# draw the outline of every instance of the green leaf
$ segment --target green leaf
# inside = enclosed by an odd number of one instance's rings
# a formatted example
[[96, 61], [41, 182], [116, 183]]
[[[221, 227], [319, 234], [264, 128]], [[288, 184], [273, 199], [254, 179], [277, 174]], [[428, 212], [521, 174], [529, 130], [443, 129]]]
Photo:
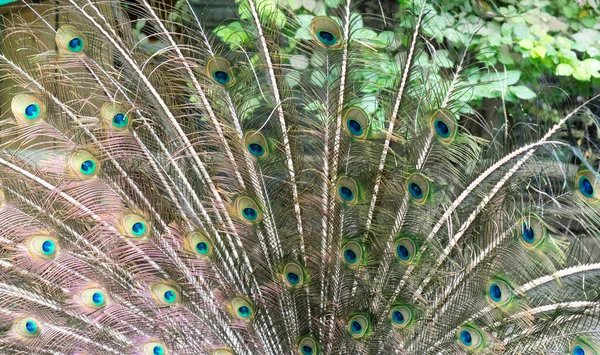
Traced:
[[530, 54], [532, 58], [545, 58], [546, 54], [547, 54], [547, 50], [544, 46], [538, 45], [530, 50]]
[[536, 93], [526, 86], [522, 85], [518, 85], [520, 86], [515, 86], [509, 87], [509, 91], [520, 99], [527, 100], [528, 100], [532, 99], [536, 97]]
[[519, 42], [519, 46], [524, 49], [532, 49], [534, 46], [534, 42], [530, 39], [524, 39]]
[[450, 59], [450, 55], [448, 50], [437, 50], [435, 53], [435, 62], [441, 67], [446, 68], [450, 68], [454, 67], [454, 62]]
[[555, 75], [560, 76], [570, 76], [572, 75], [574, 70], [573, 69], [570, 65], [565, 63], [562, 63], [558, 65], [555, 70]]
[[591, 78], [591, 74], [587, 72], [587, 71], [583, 65], [578, 65], [580, 66], [575, 67], [574, 73], [572, 75], [576, 80], [583, 81], [589, 81]]

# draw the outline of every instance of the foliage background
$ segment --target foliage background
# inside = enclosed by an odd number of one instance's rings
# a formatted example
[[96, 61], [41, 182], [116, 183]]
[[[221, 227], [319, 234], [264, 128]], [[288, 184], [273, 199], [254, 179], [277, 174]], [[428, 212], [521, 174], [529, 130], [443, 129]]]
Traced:
[[[465, 113], [475, 110], [491, 122], [505, 119], [512, 114], [517, 113], [541, 124], [555, 122], [568, 110], [600, 92], [600, 0], [493, 0], [445, 0], [429, 4], [431, 18], [424, 28], [424, 34], [442, 49], [437, 50], [435, 59], [439, 70], [455, 67], [462, 54], [466, 52], [466, 67], [472, 94], [466, 98]], [[410, 20], [403, 18], [409, 9], [426, 0], [399, 0], [395, 1], [365, 1], [358, 5], [357, 12], [362, 13], [360, 35], [364, 40], [389, 46], [395, 45], [389, 32], [376, 26], [381, 22], [369, 21], [369, 14], [392, 16], [399, 20], [401, 26], [411, 26]], [[582, 146], [594, 146], [599, 134], [593, 120], [600, 114], [596, 104], [569, 126], [572, 140]], [[309, 23], [313, 16], [328, 14], [328, 8], [336, 8], [342, 0], [279, 0], [287, 3], [298, 15], [301, 21]], [[227, 21], [214, 29], [215, 36], [232, 47], [245, 40], [240, 21]], [[299, 55], [293, 57], [292, 64], [300, 67], [319, 64]], [[273, 0], [259, 0], [260, 6], [271, 7], [273, 17], [282, 17]], [[239, 0], [235, 6], [242, 19], [248, 17], [245, 1]], [[294, 54], [294, 42], [290, 41], [285, 51]], [[308, 34], [298, 31], [292, 38], [302, 39]], [[425, 66], [428, 59], [425, 55], [421, 60]], [[372, 113], [377, 114], [374, 103]]]

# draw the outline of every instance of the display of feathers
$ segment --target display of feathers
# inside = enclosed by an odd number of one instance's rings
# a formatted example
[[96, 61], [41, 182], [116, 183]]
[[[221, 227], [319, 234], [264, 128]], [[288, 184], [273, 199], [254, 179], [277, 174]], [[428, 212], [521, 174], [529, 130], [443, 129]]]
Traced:
[[[217, 42], [190, 11], [147, 0], [127, 1], [61, 0], [37, 3], [26, 2], [4, 15], [0, 64], [4, 117], [0, 127], [0, 354], [466, 354], [600, 354], [600, 182], [595, 161], [584, 161], [567, 139], [568, 123], [588, 109], [586, 102], [555, 123], [542, 124], [510, 119], [499, 127], [465, 111], [464, 97], [471, 95], [464, 55], [451, 69], [436, 62], [439, 45], [429, 42], [423, 30], [431, 27], [429, 6], [418, 6], [402, 14], [403, 25], [394, 27], [394, 47], [364, 38], [353, 3], [342, 3], [327, 16], [296, 15], [271, 1], [243, 0], [240, 32], [248, 39], [236, 47]], [[134, 31], [133, 17], [144, 20], [158, 46], [153, 54], [144, 49]], [[281, 49], [293, 40], [296, 52]], [[186, 22], [168, 16], [178, 10]], [[380, 19], [387, 26], [396, 26], [391, 19]], [[311, 57], [305, 66], [293, 61]]]

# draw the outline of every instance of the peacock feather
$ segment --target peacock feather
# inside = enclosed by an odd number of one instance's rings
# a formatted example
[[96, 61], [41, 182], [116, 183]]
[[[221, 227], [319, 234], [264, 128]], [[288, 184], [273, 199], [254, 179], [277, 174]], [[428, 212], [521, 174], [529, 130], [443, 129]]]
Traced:
[[[464, 53], [452, 68], [436, 60], [439, 46], [430, 43], [423, 31], [434, 28], [427, 3], [420, 2], [402, 14], [401, 24], [389, 18], [377, 18], [393, 33], [389, 42], [365, 37], [353, 3], [344, 1], [324, 16], [298, 15], [274, 1], [242, 0], [238, 37], [248, 39], [233, 46], [217, 41], [184, 1], [172, 6], [155, 0], [65, 0], [34, 2], [26, 1], [4, 16], [0, 60], [4, 114], [0, 132], [0, 350], [7, 354], [433, 354], [600, 354], [600, 187], [597, 162], [583, 160], [565, 135], [569, 122], [588, 107], [588, 101], [551, 125], [509, 120], [499, 128], [467, 109], [466, 100], [472, 90]], [[149, 52], [133, 30], [136, 19], [144, 19], [152, 39], [162, 44]], [[293, 41], [297, 51], [284, 50]]]

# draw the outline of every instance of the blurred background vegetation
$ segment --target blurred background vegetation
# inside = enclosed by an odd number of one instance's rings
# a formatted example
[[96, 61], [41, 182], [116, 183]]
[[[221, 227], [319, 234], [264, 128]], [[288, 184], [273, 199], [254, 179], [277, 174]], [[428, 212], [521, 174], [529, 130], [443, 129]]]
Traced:
[[[600, 0], [492, 0], [440, 0], [434, 3], [427, 1], [431, 16], [424, 28], [424, 35], [428, 37], [435, 48], [435, 58], [424, 54], [420, 60], [423, 66], [435, 60], [437, 71], [456, 67], [463, 56], [469, 84], [473, 85], [462, 110], [467, 113], [475, 111], [490, 121], [510, 119], [511, 113], [544, 124], [555, 122], [573, 107], [600, 93]], [[364, 14], [357, 18], [358, 28], [357, 38], [376, 46], [400, 46], [390, 30], [374, 19], [383, 15], [396, 19], [399, 26], [412, 26], [410, 9], [426, 0], [367, 0], [357, 4], [356, 12]], [[249, 17], [244, 0], [192, 0], [195, 10], [205, 21], [207, 27], [221, 41], [233, 49], [246, 40], [242, 30], [244, 24], [234, 18], [239, 16], [243, 20]], [[572, 122], [569, 131], [572, 142], [582, 146], [595, 146], [599, 134], [595, 120], [600, 114], [599, 105], [593, 105], [586, 113]], [[308, 24], [313, 16], [329, 14], [343, 0], [278, 0], [293, 9], [302, 23]], [[290, 64], [300, 68], [319, 65], [295, 49], [295, 40], [310, 39], [308, 34], [300, 29], [295, 33], [285, 33], [290, 39], [282, 49], [291, 56]], [[284, 22], [285, 17], [273, 0], [258, 0], [259, 5], [271, 10], [269, 15]], [[377, 115], [376, 103], [371, 103], [371, 113]], [[381, 74], [380, 84], [385, 87], [385, 75]]]

